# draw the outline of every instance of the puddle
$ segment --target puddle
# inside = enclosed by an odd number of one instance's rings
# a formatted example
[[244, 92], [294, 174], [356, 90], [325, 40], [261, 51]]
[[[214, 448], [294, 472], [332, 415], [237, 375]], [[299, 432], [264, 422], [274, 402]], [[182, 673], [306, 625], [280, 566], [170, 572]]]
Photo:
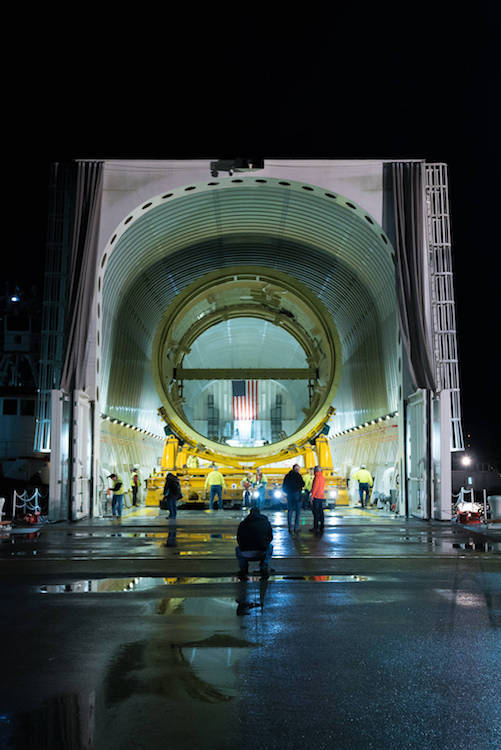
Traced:
[[[227, 622], [227, 631], [215, 633], [206, 638], [181, 640], [155, 639], [124, 644], [119, 650], [109, 667], [103, 683], [103, 702], [106, 708], [118, 709], [121, 704], [126, 712], [129, 699], [137, 695], [151, 694], [175, 703], [184, 702], [187, 698], [191, 701], [214, 704], [230, 701], [237, 695], [241, 679], [238, 672], [239, 662], [250, 648], [261, 645], [242, 637], [240, 626], [235, 617], [236, 600], [221, 600], [212, 602], [217, 611]], [[186, 614], [196, 615], [199, 608], [197, 602], [190, 602]], [[172, 721], [172, 715], [167, 717]]]
[[477, 551], [497, 551], [501, 549], [501, 545], [497, 544], [493, 544], [486, 542], [472, 542], [468, 543], [452, 543], [452, 547], [456, 549], [468, 550]]
[[[427, 546], [437, 552], [447, 552], [453, 549], [481, 552], [491, 552], [494, 554], [500, 554], [501, 550], [501, 544], [484, 541], [452, 542], [445, 539], [437, 539], [426, 536], [415, 537], [407, 536], [402, 536], [398, 537], [398, 542], [407, 542], [413, 544], [422, 544]], [[421, 535], [427, 532], [420, 532]]]
[[165, 539], [169, 536], [174, 535], [181, 541], [185, 540], [206, 542], [212, 539], [235, 540], [236, 533], [187, 532], [172, 528], [162, 532], [128, 532], [124, 530], [107, 532], [67, 532], [66, 536], [71, 536], [77, 538], [85, 538], [89, 537], [100, 538], [120, 537], [125, 538], [158, 539]]
[[[226, 577], [178, 577], [156, 578], [152, 577], [132, 578], [100, 579], [76, 581], [70, 583], [50, 584], [36, 588], [39, 593], [61, 594], [72, 593], [125, 593], [134, 591], [139, 592], [163, 586], [194, 584], [217, 584], [240, 583], [238, 576], [228, 576]], [[304, 581], [320, 583], [346, 583], [363, 582], [371, 580], [368, 576], [352, 575], [321, 575], [317, 576], [271, 575], [268, 582], [285, 582]], [[261, 576], [257, 573], [249, 575], [250, 581], [259, 581]]]
[[[237, 603], [234, 599], [212, 603], [219, 615], [227, 620], [226, 631], [195, 639], [178, 634], [173, 640], [161, 637], [123, 643], [114, 653], [102, 672], [96, 678], [95, 684], [82, 685], [81, 692], [61, 693], [43, 697], [29, 710], [22, 707], [18, 713], [0, 714], [0, 746], [20, 750], [43, 748], [50, 750], [119, 747], [188, 747], [199, 746], [197, 733], [215, 732], [221, 737], [221, 717], [207, 727], [199, 718], [205, 703], [210, 714], [218, 704], [230, 703], [241, 691], [241, 662], [253, 647], [261, 647], [262, 643], [249, 639], [235, 615]], [[187, 614], [197, 615], [200, 602], [190, 602]], [[212, 736], [204, 746], [219, 747], [219, 742]], [[172, 740], [172, 736], [189, 738], [187, 742]], [[131, 710], [138, 703], [141, 710]], [[158, 742], [151, 741], [151, 737], [158, 738]]]
[[39, 539], [40, 535], [39, 531], [32, 532], [20, 531], [14, 531], [11, 529], [9, 530], [0, 532], [0, 538], [3, 544], [15, 543], [21, 541], [31, 541]]
[[37, 550], [32, 550], [34, 551], [25, 551], [11, 552], [10, 555], [13, 556], [36, 556], [37, 554]]

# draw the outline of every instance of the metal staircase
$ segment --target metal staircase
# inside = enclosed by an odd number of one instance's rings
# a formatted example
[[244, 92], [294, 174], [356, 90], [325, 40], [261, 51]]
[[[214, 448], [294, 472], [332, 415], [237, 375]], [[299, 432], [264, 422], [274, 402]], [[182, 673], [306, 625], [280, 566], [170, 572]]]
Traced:
[[431, 321], [435, 363], [435, 377], [438, 391], [448, 390], [450, 394], [451, 426], [451, 452], [464, 450], [463, 432], [462, 428], [455, 312], [448, 188], [447, 166], [443, 163], [424, 164], [425, 174], [425, 218], [427, 230], [430, 283]]

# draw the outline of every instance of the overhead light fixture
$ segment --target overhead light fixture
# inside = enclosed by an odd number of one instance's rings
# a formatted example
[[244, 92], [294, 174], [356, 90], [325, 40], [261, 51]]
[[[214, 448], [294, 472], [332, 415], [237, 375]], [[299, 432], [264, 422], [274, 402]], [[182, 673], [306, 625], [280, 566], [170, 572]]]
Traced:
[[252, 158], [248, 159], [244, 158], [235, 158], [231, 159], [220, 159], [210, 162], [210, 171], [212, 177], [218, 177], [219, 172], [228, 172], [229, 176], [231, 176], [236, 172], [252, 172], [264, 168], [264, 159], [258, 158]]

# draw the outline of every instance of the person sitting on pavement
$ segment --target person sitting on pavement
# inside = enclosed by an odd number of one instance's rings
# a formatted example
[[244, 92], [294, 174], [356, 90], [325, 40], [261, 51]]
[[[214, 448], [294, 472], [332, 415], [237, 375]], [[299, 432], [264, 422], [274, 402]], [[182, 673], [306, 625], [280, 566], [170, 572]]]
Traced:
[[311, 491], [311, 498], [313, 517], [314, 521], [313, 526], [310, 530], [317, 534], [321, 534], [324, 529], [324, 514], [323, 507], [325, 484], [325, 480], [320, 466], [315, 466], [314, 471], [314, 478]]
[[217, 494], [218, 504], [217, 509], [222, 509], [223, 507], [222, 491], [225, 486], [225, 481], [223, 476], [217, 469], [216, 464], [211, 464], [211, 470], [208, 474], [205, 483], [205, 489], [209, 488], [209, 507], [211, 511], [214, 509], [214, 499]]
[[182, 494], [179, 480], [175, 474], [169, 472], [166, 477], [163, 493], [164, 498], [167, 500], [169, 513], [168, 519], [176, 519], [177, 515], [177, 502], [182, 496]]
[[[291, 534], [293, 529], [296, 534], [299, 529], [299, 524], [301, 508], [301, 499], [302, 489], [304, 485], [304, 480], [300, 473], [300, 468], [299, 464], [295, 464], [289, 472], [285, 476], [283, 481], [282, 490], [287, 497], [288, 525], [288, 530]], [[294, 526], [293, 523], [293, 516], [294, 518]]]
[[248, 562], [254, 560], [259, 560], [261, 577], [264, 579], [268, 578], [270, 569], [269, 565], [273, 551], [273, 531], [267, 516], [261, 513], [258, 507], [252, 507], [248, 515], [239, 525], [237, 532], [237, 540], [238, 544], [234, 550], [239, 564], [239, 579], [248, 580]]
[[[360, 503], [362, 508], [369, 506], [370, 489], [373, 484], [373, 480], [371, 475], [369, 471], [367, 471], [366, 466], [362, 465], [360, 469], [356, 473], [353, 478], [359, 482], [359, 487]], [[365, 496], [365, 507], [364, 504], [364, 494]]]

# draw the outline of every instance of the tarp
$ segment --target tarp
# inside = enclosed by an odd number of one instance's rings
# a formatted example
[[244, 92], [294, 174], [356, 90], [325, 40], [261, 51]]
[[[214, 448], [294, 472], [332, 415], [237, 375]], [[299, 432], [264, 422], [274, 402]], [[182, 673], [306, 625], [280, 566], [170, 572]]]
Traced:
[[61, 388], [68, 392], [75, 390], [85, 390], [86, 359], [92, 306], [94, 298], [98, 245], [98, 239], [103, 180], [103, 162], [78, 162], [77, 189], [71, 261], [68, 306], [71, 317], [66, 343], [66, 353], [61, 380]]
[[410, 372], [416, 388], [436, 390], [434, 374], [432, 346], [427, 331], [425, 318], [427, 273], [424, 253], [425, 247], [423, 221], [423, 164], [418, 162], [391, 162], [383, 165], [383, 227], [395, 250], [395, 262], [396, 282], [401, 334], [408, 361]]

